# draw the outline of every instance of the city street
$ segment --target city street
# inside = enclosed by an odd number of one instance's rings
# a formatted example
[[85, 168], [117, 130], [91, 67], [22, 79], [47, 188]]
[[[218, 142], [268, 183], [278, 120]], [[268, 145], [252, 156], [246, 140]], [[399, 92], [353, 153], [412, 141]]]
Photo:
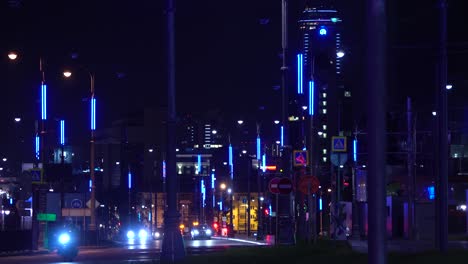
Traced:
[[[115, 247], [99, 248], [87, 248], [81, 249], [78, 256], [73, 263], [127, 263], [130, 261], [148, 261], [159, 257], [161, 244], [161, 240], [156, 240], [145, 243], [131, 242], [124, 242], [116, 243]], [[231, 247], [237, 247], [258, 246], [267, 245], [267, 243], [252, 241], [236, 238], [232, 239], [218, 238], [214, 238], [210, 240], [185, 240], [186, 250], [188, 255], [202, 254], [225, 250]], [[25, 256], [18, 256], [0, 257], [0, 263], [5, 264], [22, 263], [65, 263], [54, 251], [53, 253], [29, 255]]]

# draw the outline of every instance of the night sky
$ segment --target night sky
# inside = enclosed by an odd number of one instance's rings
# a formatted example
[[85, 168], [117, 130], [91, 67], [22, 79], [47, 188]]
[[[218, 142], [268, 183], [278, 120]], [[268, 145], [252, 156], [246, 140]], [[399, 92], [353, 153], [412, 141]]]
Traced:
[[[14, 116], [21, 116], [31, 128], [38, 109], [39, 76], [38, 61], [41, 55], [45, 60], [46, 80], [49, 85], [49, 117], [72, 120], [70, 126], [78, 130], [82, 125], [88, 126], [88, 113], [89, 79], [83, 66], [96, 74], [96, 95], [98, 99], [98, 128], [109, 125], [111, 121], [147, 107], [165, 106], [166, 99], [163, 1], [126, 1], [90, 0], [68, 1], [2, 0], [0, 4], [0, 53], [0, 71], [2, 98], [0, 122], [10, 128]], [[177, 1], [177, 106], [180, 114], [218, 108], [225, 116], [242, 117], [264, 111], [273, 117], [279, 117], [279, 92], [273, 88], [280, 84], [281, 0], [223, 1]], [[431, 109], [435, 92], [434, 65], [437, 24], [436, 0], [396, 0], [389, 7], [389, 107], [401, 111], [406, 96], [412, 96], [421, 111]], [[347, 56], [345, 75], [346, 85], [350, 85], [357, 105], [361, 105], [364, 97], [364, 1], [334, 1], [342, 14], [345, 29], [343, 38]], [[449, 0], [449, 78], [455, 88], [449, 97], [451, 105], [462, 106], [467, 97], [468, 69], [466, 62], [468, 49], [467, 6], [464, 0]], [[290, 56], [292, 61], [297, 51], [298, 37], [296, 19], [305, 5], [306, 0], [290, 1]], [[19, 51], [21, 58], [16, 63], [10, 63], [5, 55], [11, 50]], [[61, 73], [64, 68], [75, 70], [72, 80], [64, 80]], [[18, 2], [17, 8], [8, 4]], [[328, 1], [309, 1], [313, 3]]]

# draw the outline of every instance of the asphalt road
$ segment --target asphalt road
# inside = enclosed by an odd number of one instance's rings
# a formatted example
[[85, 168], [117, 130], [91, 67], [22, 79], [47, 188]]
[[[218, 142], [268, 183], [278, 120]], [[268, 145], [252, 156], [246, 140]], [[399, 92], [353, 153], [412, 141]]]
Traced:
[[[147, 261], [159, 258], [161, 243], [160, 239], [155, 241], [151, 240], [146, 243], [141, 243], [138, 241], [123, 241], [116, 243], [114, 247], [98, 248], [81, 248], [78, 256], [73, 263], [128, 263], [132, 261]], [[259, 246], [263, 244], [258, 242], [239, 239], [219, 239], [215, 238], [210, 240], [185, 240], [186, 250], [187, 254], [193, 255], [198, 254], [205, 254], [210, 252], [221, 251], [231, 247]], [[19, 263], [23, 264], [58, 263], [68, 263], [62, 261], [61, 257], [54, 253], [49, 253], [45, 254], [40, 254], [17, 256], [8, 256], [0, 257], [0, 263], [3, 264]]]

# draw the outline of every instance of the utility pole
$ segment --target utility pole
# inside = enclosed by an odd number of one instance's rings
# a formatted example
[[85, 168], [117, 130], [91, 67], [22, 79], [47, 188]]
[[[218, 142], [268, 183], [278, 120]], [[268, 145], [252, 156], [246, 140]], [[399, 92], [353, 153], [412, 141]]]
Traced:
[[[282, 77], [281, 87], [282, 93], [282, 130], [283, 140], [281, 149], [283, 173], [284, 177], [291, 178], [291, 148], [289, 141], [288, 107], [289, 107], [287, 74], [288, 74], [287, 58], [288, 40], [288, 0], [282, 0], [282, 65], [281, 69]], [[293, 216], [295, 215], [291, 212], [294, 210], [291, 205], [291, 195], [280, 196], [279, 206], [276, 208], [278, 217], [277, 218], [277, 226], [281, 226], [276, 234], [279, 244], [295, 244], [293, 227], [294, 225]]]
[[408, 233], [410, 239], [415, 239], [416, 234], [415, 229], [416, 228], [415, 223], [415, 204], [414, 197], [415, 189], [414, 160], [414, 153], [413, 130], [413, 120], [411, 99], [408, 96], [407, 101], [407, 173], [408, 177], [407, 181], [408, 191], [408, 215], [409, 235]]
[[438, 108], [437, 115], [440, 115], [438, 124], [439, 130], [439, 172], [436, 176], [437, 186], [438, 188], [436, 192], [438, 207], [438, 231], [437, 240], [440, 252], [446, 253], [448, 249], [448, 153], [448, 121], [447, 98], [447, 93], [446, 89], [447, 81], [447, 6], [447, 0], [439, 0], [439, 51], [439, 62], [438, 66], [439, 76], [438, 90], [439, 94], [437, 99], [438, 101]]
[[167, 29], [166, 27], [167, 51], [168, 97], [167, 134], [167, 142], [166, 146], [167, 160], [167, 183], [168, 187], [167, 194], [167, 209], [164, 214], [164, 234], [162, 242], [160, 260], [163, 263], [174, 263], [181, 260], [185, 257], [185, 249], [181, 234], [178, 227], [180, 219], [180, 214], [177, 207], [177, 193], [178, 181], [176, 171], [176, 140], [175, 136], [176, 132], [176, 96], [175, 92], [176, 88], [175, 67], [175, 0], [166, 0], [166, 12]]
[[369, 194], [368, 205], [368, 262], [374, 264], [384, 264], [387, 262], [386, 241], [386, 188], [385, 184], [386, 150], [386, 112], [385, 108], [386, 88], [386, 84], [387, 80], [386, 75], [386, 56], [387, 51], [386, 46], [386, 0], [367, 0], [366, 7], [367, 42], [366, 48], [367, 52], [366, 57], [366, 78], [368, 99], [367, 106], [369, 139], [368, 143], [369, 155], [369, 174], [373, 176], [368, 178], [368, 190]]

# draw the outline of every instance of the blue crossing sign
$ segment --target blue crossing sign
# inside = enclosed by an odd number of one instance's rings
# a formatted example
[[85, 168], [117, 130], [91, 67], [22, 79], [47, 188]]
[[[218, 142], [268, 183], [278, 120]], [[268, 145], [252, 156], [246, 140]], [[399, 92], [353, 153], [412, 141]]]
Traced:
[[308, 165], [308, 154], [307, 150], [294, 150], [293, 154], [294, 158], [293, 162], [294, 164], [294, 166], [301, 166], [303, 167]]
[[336, 136], [332, 137], [332, 152], [346, 152], [347, 150], [347, 144], [346, 137], [342, 136]]
[[31, 180], [32, 184], [41, 184], [42, 182], [42, 169], [31, 169], [30, 172], [31, 176]]

